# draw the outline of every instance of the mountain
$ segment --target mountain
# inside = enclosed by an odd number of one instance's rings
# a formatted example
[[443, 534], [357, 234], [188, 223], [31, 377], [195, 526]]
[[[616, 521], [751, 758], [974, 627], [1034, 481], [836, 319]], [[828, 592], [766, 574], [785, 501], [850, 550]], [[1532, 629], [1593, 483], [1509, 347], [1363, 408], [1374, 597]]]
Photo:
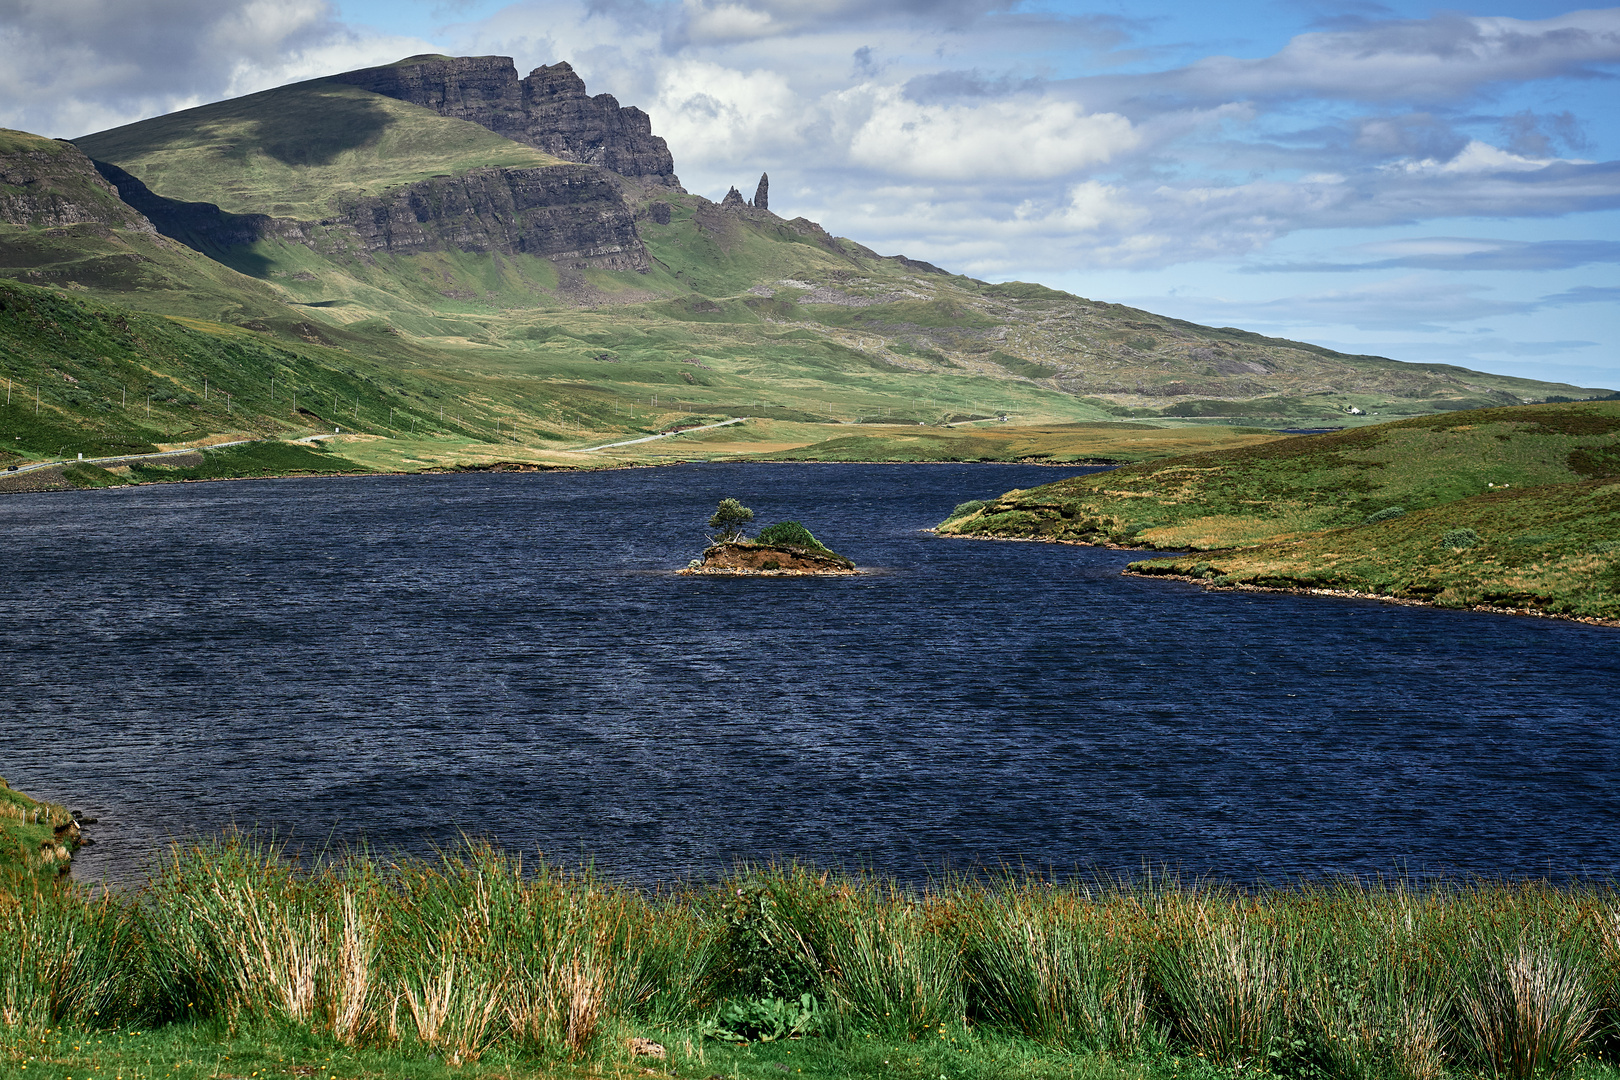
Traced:
[[[421, 56], [177, 112], [64, 143], [8, 131], [0, 140], [0, 276], [146, 312], [240, 329], [282, 345], [329, 349], [332, 363], [405, 388], [432, 385], [461, 404], [468, 436], [506, 432], [503, 452], [519, 457], [595, 435], [660, 429], [685, 416], [757, 415], [789, 421], [883, 419], [913, 423], [1008, 414], [1019, 422], [1070, 423], [1129, 417], [1171, 421], [1354, 422], [1351, 411], [1392, 416], [1607, 392], [1332, 351], [1317, 346], [1193, 324], [1025, 283], [988, 284], [901, 256], [888, 256], [771, 210], [764, 176], [750, 201], [734, 188], [719, 204], [685, 191], [647, 114], [587, 89], [566, 63], [542, 67], [521, 78], [509, 58]], [[399, 437], [400, 424], [366, 419], [363, 404], [350, 417], [369, 433]], [[64, 399], [59, 420], [70, 428], [80, 414]], [[263, 429], [299, 428], [288, 414]]]

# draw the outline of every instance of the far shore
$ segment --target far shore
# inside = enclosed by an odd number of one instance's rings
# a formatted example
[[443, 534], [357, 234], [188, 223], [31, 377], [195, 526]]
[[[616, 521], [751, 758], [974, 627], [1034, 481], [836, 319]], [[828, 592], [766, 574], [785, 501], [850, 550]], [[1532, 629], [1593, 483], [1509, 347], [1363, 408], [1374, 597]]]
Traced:
[[[1469, 611], [1489, 614], [1523, 616], [1578, 623], [1596, 627], [1620, 627], [1620, 619], [1607, 619], [1550, 613], [1531, 608], [1512, 608], [1480, 604], [1462, 608], [1445, 607], [1428, 600], [1340, 589], [1260, 586], [1243, 583], [1231, 585], [1217, 585], [1209, 581], [1185, 575], [1161, 573], [1146, 574], [1123, 568], [1122, 576], [1153, 580], [1177, 581], [1198, 585], [1208, 591], [1225, 592], [1259, 592], [1373, 601], [1402, 606], [1435, 608], [1450, 611]], [[1169, 557], [1176, 553], [1150, 548], [1136, 548], [1111, 544], [1095, 544], [1079, 541], [1047, 537], [988, 536], [973, 534], [951, 534], [947, 539], [1046, 544], [1101, 548], [1125, 551], [1137, 551]]]

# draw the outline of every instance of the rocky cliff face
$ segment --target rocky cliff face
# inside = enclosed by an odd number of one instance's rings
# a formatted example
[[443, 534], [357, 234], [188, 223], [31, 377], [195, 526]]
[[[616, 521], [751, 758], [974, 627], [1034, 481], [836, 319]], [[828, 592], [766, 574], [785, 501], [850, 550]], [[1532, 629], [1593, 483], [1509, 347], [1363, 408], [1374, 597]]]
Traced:
[[99, 175], [93, 163], [71, 143], [0, 129], [0, 223], [41, 228], [94, 224], [154, 233], [154, 226], [139, 212], [122, 202], [113, 187]]
[[580, 166], [556, 166], [536, 169], [478, 169], [460, 176], [435, 178], [343, 208], [342, 223], [355, 231], [371, 250], [405, 253], [430, 250], [491, 251], [540, 255], [576, 267], [646, 271], [651, 265], [630, 215], [612, 182], [596, 169]]
[[96, 164], [123, 200], [146, 216], [164, 234], [204, 253], [277, 237], [316, 247], [400, 254], [447, 250], [539, 255], [572, 267], [645, 271], [650, 265], [631, 216], [612, 181], [595, 168], [573, 165], [538, 168], [481, 168], [458, 176], [438, 177], [341, 206], [334, 216], [315, 222], [222, 211], [216, 204], [167, 199], [150, 191], [140, 180], [114, 165]]
[[567, 63], [539, 67], [521, 81], [511, 58], [496, 56], [474, 57], [419, 56], [388, 66], [335, 75], [332, 79], [428, 108], [443, 115], [477, 123], [503, 136], [567, 160], [601, 167], [623, 176], [643, 178], [678, 189], [672, 157], [664, 140], [652, 134], [650, 118], [640, 108], [622, 107], [610, 94], [588, 95], [584, 83]]

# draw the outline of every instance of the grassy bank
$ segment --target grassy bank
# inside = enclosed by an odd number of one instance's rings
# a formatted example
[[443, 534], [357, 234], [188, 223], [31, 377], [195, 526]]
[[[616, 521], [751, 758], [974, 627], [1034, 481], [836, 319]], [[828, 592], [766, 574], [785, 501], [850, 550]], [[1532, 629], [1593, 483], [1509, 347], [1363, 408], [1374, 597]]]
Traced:
[[1460, 607], [1485, 606], [1600, 620], [1620, 619], [1620, 550], [1612, 542], [1620, 522], [1620, 403], [1588, 402], [1458, 412], [1335, 433], [1173, 458], [963, 504], [940, 529], [941, 534], [1035, 539], [1191, 551], [1198, 555], [1133, 563], [1130, 572], [1185, 576], [1215, 584], [1347, 591]]
[[1331, 590], [1430, 602], [1443, 607], [1505, 609], [1608, 622], [1620, 617], [1620, 481], [1598, 480], [1492, 493], [1378, 521], [1237, 549], [1131, 563], [1129, 573], [1188, 577], [1219, 587], [1246, 585], [1272, 589]]
[[0, 778], [0, 886], [8, 879], [36, 876], [53, 878], [67, 871], [73, 852], [80, 846], [79, 828], [71, 812], [58, 804], [38, 801], [10, 787]]
[[[621, 1075], [656, 1070], [686, 1076], [1196, 1076], [1253, 1072], [1292, 1076], [1434, 1080], [1446, 1076], [1610, 1075], [1620, 1021], [1620, 893], [1609, 887], [1483, 884], [1428, 888], [1353, 883], [1253, 892], [1155, 882], [1115, 887], [1015, 878], [946, 881], [916, 892], [877, 879], [782, 868], [748, 871], [712, 885], [649, 894], [478, 848], [432, 863], [361, 858], [301, 872], [264, 847], [238, 842], [180, 849], [140, 893], [98, 897], [33, 882], [14, 884], [0, 909], [0, 1066], [12, 1075], [231, 1076], [280, 1075]], [[666, 1058], [636, 1057], [631, 1039], [659, 1042]]]

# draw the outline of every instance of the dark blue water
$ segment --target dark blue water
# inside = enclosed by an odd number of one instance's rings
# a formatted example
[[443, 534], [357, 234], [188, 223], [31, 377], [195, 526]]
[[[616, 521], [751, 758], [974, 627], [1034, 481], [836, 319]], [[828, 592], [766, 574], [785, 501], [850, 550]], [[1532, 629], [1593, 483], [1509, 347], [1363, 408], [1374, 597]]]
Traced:
[[[169, 837], [253, 824], [313, 845], [364, 838], [377, 848], [425, 852], [466, 832], [642, 881], [718, 871], [744, 858], [788, 857], [918, 876], [942, 869], [1013, 863], [1133, 872], [1159, 863], [1244, 881], [1342, 872], [1608, 876], [1620, 869], [1620, 633], [1568, 623], [1283, 595], [1207, 593], [1193, 586], [1120, 577], [1130, 552], [937, 538], [923, 532], [961, 500], [1060, 478], [1066, 471], [1014, 466], [710, 465], [607, 473], [284, 480], [22, 496], [0, 499], [0, 776], [101, 818], [79, 875], [124, 878]], [[701, 547], [701, 524], [721, 496], [737, 496], [766, 522], [793, 517], [876, 574], [853, 579], [703, 579], [670, 575]]]

